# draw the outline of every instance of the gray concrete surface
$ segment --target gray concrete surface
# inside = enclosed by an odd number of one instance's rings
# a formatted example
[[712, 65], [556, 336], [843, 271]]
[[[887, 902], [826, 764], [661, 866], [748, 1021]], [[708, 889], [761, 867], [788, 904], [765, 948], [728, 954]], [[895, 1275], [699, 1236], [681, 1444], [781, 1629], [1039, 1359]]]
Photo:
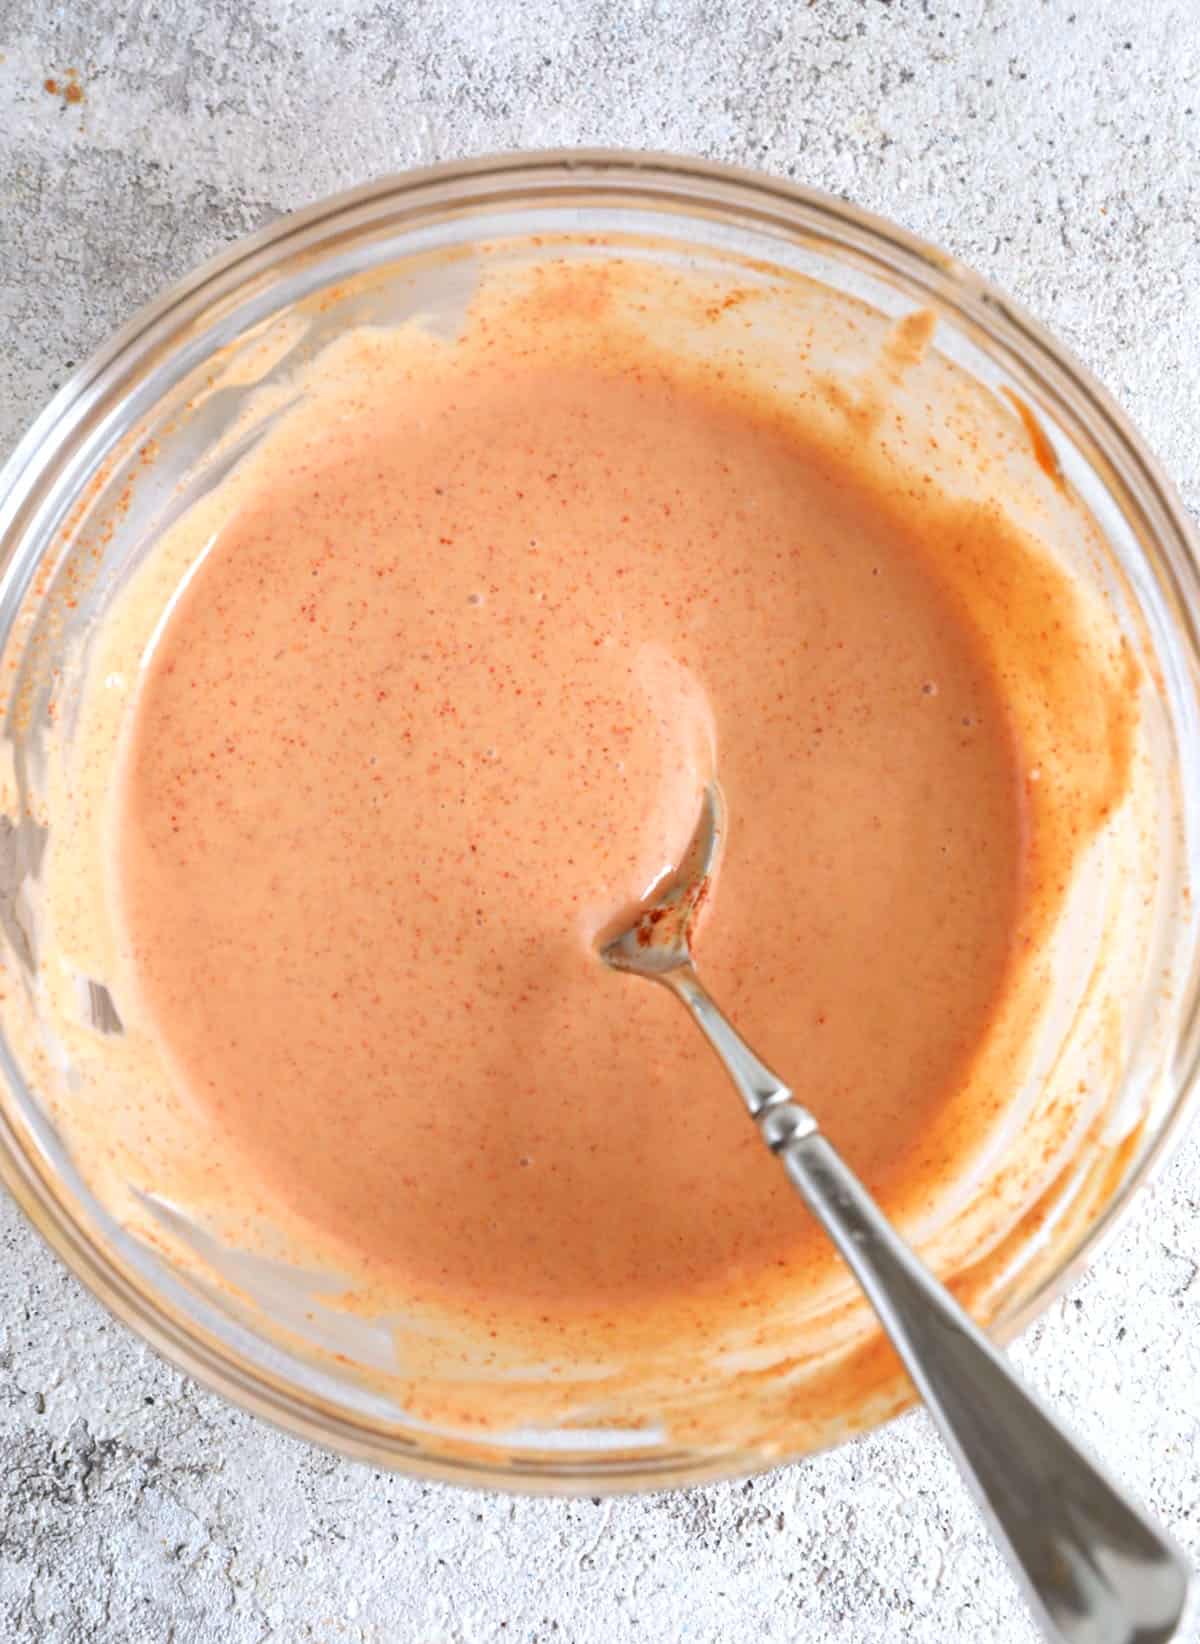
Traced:
[[[755, 165], [846, 195], [936, 240], [1010, 289], [1083, 357], [1132, 413], [1195, 512], [1200, 509], [1200, 13], [1194, 0], [624, 0], [413, 0], [126, 0], [0, 0], [0, 451], [5, 451], [69, 368], [149, 296], [233, 237], [328, 191], [415, 163], [488, 149], [583, 142], [677, 149]], [[1026, 1644], [1034, 1633], [922, 1414], [837, 1454], [746, 1484], [631, 1501], [563, 1504], [457, 1494], [352, 1467], [264, 1429], [164, 1367], [79, 1291], [7, 1204], [0, 1202], [0, 1639], [17, 1644], [437, 1644], [803, 1640]], [[1200, 1146], [1194, 1140], [1087, 1279], [1017, 1346], [1021, 1365], [1200, 1557]]]

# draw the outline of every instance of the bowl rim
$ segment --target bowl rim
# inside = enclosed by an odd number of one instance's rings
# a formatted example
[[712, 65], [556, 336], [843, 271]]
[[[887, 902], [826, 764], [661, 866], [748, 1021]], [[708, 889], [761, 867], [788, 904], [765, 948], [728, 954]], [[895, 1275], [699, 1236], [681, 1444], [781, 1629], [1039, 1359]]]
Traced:
[[[898, 262], [907, 280], [981, 330], [1015, 377], [1055, 404], [1067, 388], [1082, 405], [1070, 419], [1082, 423], [1123, 508], [1159, 546], [1175, 542], [1164, 570], [1193, 658], [1200, 655], [1200, 539], [1164, 472], [1120, 407], [1081, 362], [1024, 309], [958, 259], [886, 219], [825, 192], [743, 167], [662, 152], [586, 147], [492, 153], [405, 170], [332, 194], [277, 219], [203, 262], [146, 304], [69, 375], [14, 447], [0, 471], [0, 598], [21, 571], [19, 550], [53, 480], [61, 449], [126, 372], [142, 374], [156, 351], [168, 353], [220, 303], [269, 270], [290, 245], [302, 252], [319, 229], [350, 228], [385, 201], [406, 202], [417, 220], [428, 220], [432, 206], [460, 216], [485, 203], [494, 207], [536, 195], [547, 205], [576, 191], [600, 197], [627, 188], [650, 202], [737, 209], [738, 218], [769, 223], [796, 241], [818, 223], [837, 246], [894, 274]], [[803, 1457], [731, 1450], [676, 1464], [659, 1452], [651, 1467], [634, 1461], [621, 1472], [561, 1466], [528, 1474], [511, 1466], [400, 1449], [376, 1427], [274, 1378], [264, 1370], [236, 1367], [193, 1323], [185, 1327], [160, 1303], [152, 1304], [112, 1258], [86, 1238], [44, 1162], [31, 1156], [4, 1104], [0, 1102], [0, 1181], [54, 1253], [106, 1308], [177, 1369], [273, 1426], [323, 1448], [418, 1477], [475, 1487], [545, 1494], [620, 1493], [745, 1477]], [[1169, 1107], [1142, 1158], [1057, 1269], [991, 1327], [995, 1340], [1008, 1342], [1066, 1290], [1112, 1237], [1145, 1190], [1155, 1185], [1200, 1104], [1200, 1000], [1193, 986], [1191, 1011], [1180, 1026], [1177, 1042], [1187, 1048]], [[6, 1084], [15, 1070], [5, 1047], [0, 1060]], [[312, 250], [316, 260], [328, 246], [318, 235]], [[1128, 467], [1113, 470], [1114, 449]]]

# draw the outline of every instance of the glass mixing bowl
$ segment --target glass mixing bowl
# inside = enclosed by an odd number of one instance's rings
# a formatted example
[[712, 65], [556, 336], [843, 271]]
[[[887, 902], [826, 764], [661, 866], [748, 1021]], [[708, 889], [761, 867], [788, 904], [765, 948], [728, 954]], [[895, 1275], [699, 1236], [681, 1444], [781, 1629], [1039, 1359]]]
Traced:
[[[869, 1401], [842, 1421], [796, 1427], [794, 1438], [692, 1439], [670, 1411], [647, 1408], [637, 1422], [566, 1422], [498, 1435], [419, 1422], [379, 1376], [363, 1375], [353, 1334], [315, 1345], [273, 1325], [269, 1287], [245, 1306], [174, 1258], [170, 1243], [136, 1236], [92, 1189], [87, 1159], [73, 1157], [49, 1097], [69, 1098], [73, 1069], [40, 1015], [32, 909], [56, 816], [44, 786], [47, 738], [70, 734], [71, 698], [63, 674], [133, 564], [180, 509], [225, 473], [244, 447], [228, 437], [255, 389], [277, 379], [299, 337], [307, 347], [364, 318], [396, 321], [433, 300], [469, 263], [471, 247], [538, 235], [648, 246], [693, 266], [737, 265], [745, 277], [802, 277], [863, 304], [883, 328], [919, 308], [938, 315], [934, 352], [1008, 412], [1035, 463], [1091, 517], [1098, 549], [1072, 567], [1101, 591], [1143, 668], [1140, 810], [1122, 841], [1088, 865], [1063, 936], [1062, 991], [1022, 1123], [1038, 1125], [1052, 1086], [1100, 1056], [1099, 1099], [1070, 1131], [1070, 1144], [1015, 1204], [1004, 1238], [969, 1255], [979, 1307], [1000, 1339], [1012, 1335], [1060, 1292], [1162, 1163], [1189, 1110], [1198, 1054], [1196, 913], [1191, 896], [1200, 845], [1200, 739], [1196, 738], [1199, 590], [1194, 543], [1179, 505], [1135, 433], [1101, 388], [1030, 319], [952, 258], [836, 200], [730, 168], [654, 156], [584, 151], [492, 158], [416, 172], [349, 192], [280, 221], [181, 281], [71, 377], [27, 434], [0, 476], [0, 637], [7, 684], [0, 849], [0, 931], [6, 976], [0, 1112], [0, 1175], [33, 1224], [98, 1297], [169, 1359], [230, 1399], [293, 1432], [372, 1462], [457, 1482], [579, 1493], [683, 1483], [750, 1472], [893, 1414], [913, 1396], [888, 1360]], [[227, 363], [240, 344], [251, 344], [240, 381]], [[89, 1003], [101, 1030], [108, 1003], [96, 988]], [[223, 361], [220, 391], [203, 392], [218, 357]]]

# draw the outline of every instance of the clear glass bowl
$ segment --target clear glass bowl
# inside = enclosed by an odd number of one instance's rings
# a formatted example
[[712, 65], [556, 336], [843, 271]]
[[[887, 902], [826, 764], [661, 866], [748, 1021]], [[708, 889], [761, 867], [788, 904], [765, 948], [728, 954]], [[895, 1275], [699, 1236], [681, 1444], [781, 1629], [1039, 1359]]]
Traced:
[[[401, 317], [420, 288], [471, 246], [533, 235], [638, 238], [686, 259], [801, 275], [869, 306], [885, 324], [920, 307], [937, 312], [936, 349], [987, 394], [1016, 396], [1041, 462], [1056, 465], [1095, 524], [1102, 551], [1076, 573], [1095, 578], [1142, 664], [1147, 708], [1143, 767], [1148, 807], [1127, 863], [1143, 913], [1125, 939], [1118, 1030], [1102, 1101], [987, 1258], [983, 1308], [999, 1338], [1013, 1334], [1060, 1292], [1162, 1163], [1189, 1110], [1199, 1049], [1196, 914], [1190, 894], [1200, 849], [1200, 741], [1196, 736], [1199, 589], [1194, 542], [1179, 505], [1135, 433], [1101, 388], [1033, 322], [954, 259], [840, 202], [766, 178], [692, 161], [608, 151], [495, 157], [408, 174], [341, 195], [281, 221], [206, 265], [144, 311], [60, 389], [0, 474], [0, 641], [11, 691], [4, 710], [6, 815], [0, 819], [0, 911], [9, 1031], [1, 1038], [0, 1175], [36, 1227], [98, 1297], [168, 1358], [232, 1400], [295, 1433], [374, 1463], [462, 1483], [582, 1493], [677, 1484], [750, 1472], [896, 1412], [912, 1393], [890, 1368], [855, 1418], [783, 1442], [690, 1442], [664, 1412], [648, 1408], [636, 1426], [563, 1427], [502, 1436], [445, 1430], [411, 1419], [401, 1402], [336, 1358], [307, 1352], [192, 1280], [166, 1253], [129, 1234], [89, 1187], [41, 1095], [55, 1047], [42, 1043], [38, 1073], [29, 1052], [39, 1035], [26, 911], [55, 822], [38, 789], [61, 669], [164, 520], [228, 467], [237, 449], [204, 466], [245, 403], [236, 386], [193, 404], [209, 361], [252, 333], [257, 337], [305, 302], [311, 341], [364, 317], [358, 277], [371, 274], [369, 318]], [[1049, 1059], [1064, 1066], [1095, 993], [1095, 954]], [[1112, 896], [1097, 880], [1082, 896]]]

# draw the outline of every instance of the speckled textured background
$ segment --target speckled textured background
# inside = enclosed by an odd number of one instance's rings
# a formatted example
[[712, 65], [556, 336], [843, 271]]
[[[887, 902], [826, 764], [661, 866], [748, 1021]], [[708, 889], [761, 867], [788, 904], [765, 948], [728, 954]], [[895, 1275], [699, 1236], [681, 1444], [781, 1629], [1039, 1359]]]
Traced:
[[[739, 0], [383, 0], [127, 0], [0, 0], [0, 452], [5, 452], [68, 370], [147, 298], [232, 238], [324, 193], [408, 165], [489, 149], [583, 143], [665, 148], [751, 164], [842, 194], [938, 242], [1006, 287], [1077, 351], [1133, 415], [1194, 512], [1200, 511], [1200, 10], [1194, 0], [815, 0], [806, 5]], [[9, 1644], [456, 1644], [793, 1640], [1027, 1644], [1034, 1632], [921, 1413], [841, 1452], [751, 1483], [614, 1503], [554, 1503], [460, 1494], [352, 1467], [264, 1429], [166, 1369], [92, 1303], [0, 1199], [0, 1639]], [[1014, 1350], [1028, 1374], [1200, 1557], [1200, 1145], [1193, 1139], [1093, 1270]]]

